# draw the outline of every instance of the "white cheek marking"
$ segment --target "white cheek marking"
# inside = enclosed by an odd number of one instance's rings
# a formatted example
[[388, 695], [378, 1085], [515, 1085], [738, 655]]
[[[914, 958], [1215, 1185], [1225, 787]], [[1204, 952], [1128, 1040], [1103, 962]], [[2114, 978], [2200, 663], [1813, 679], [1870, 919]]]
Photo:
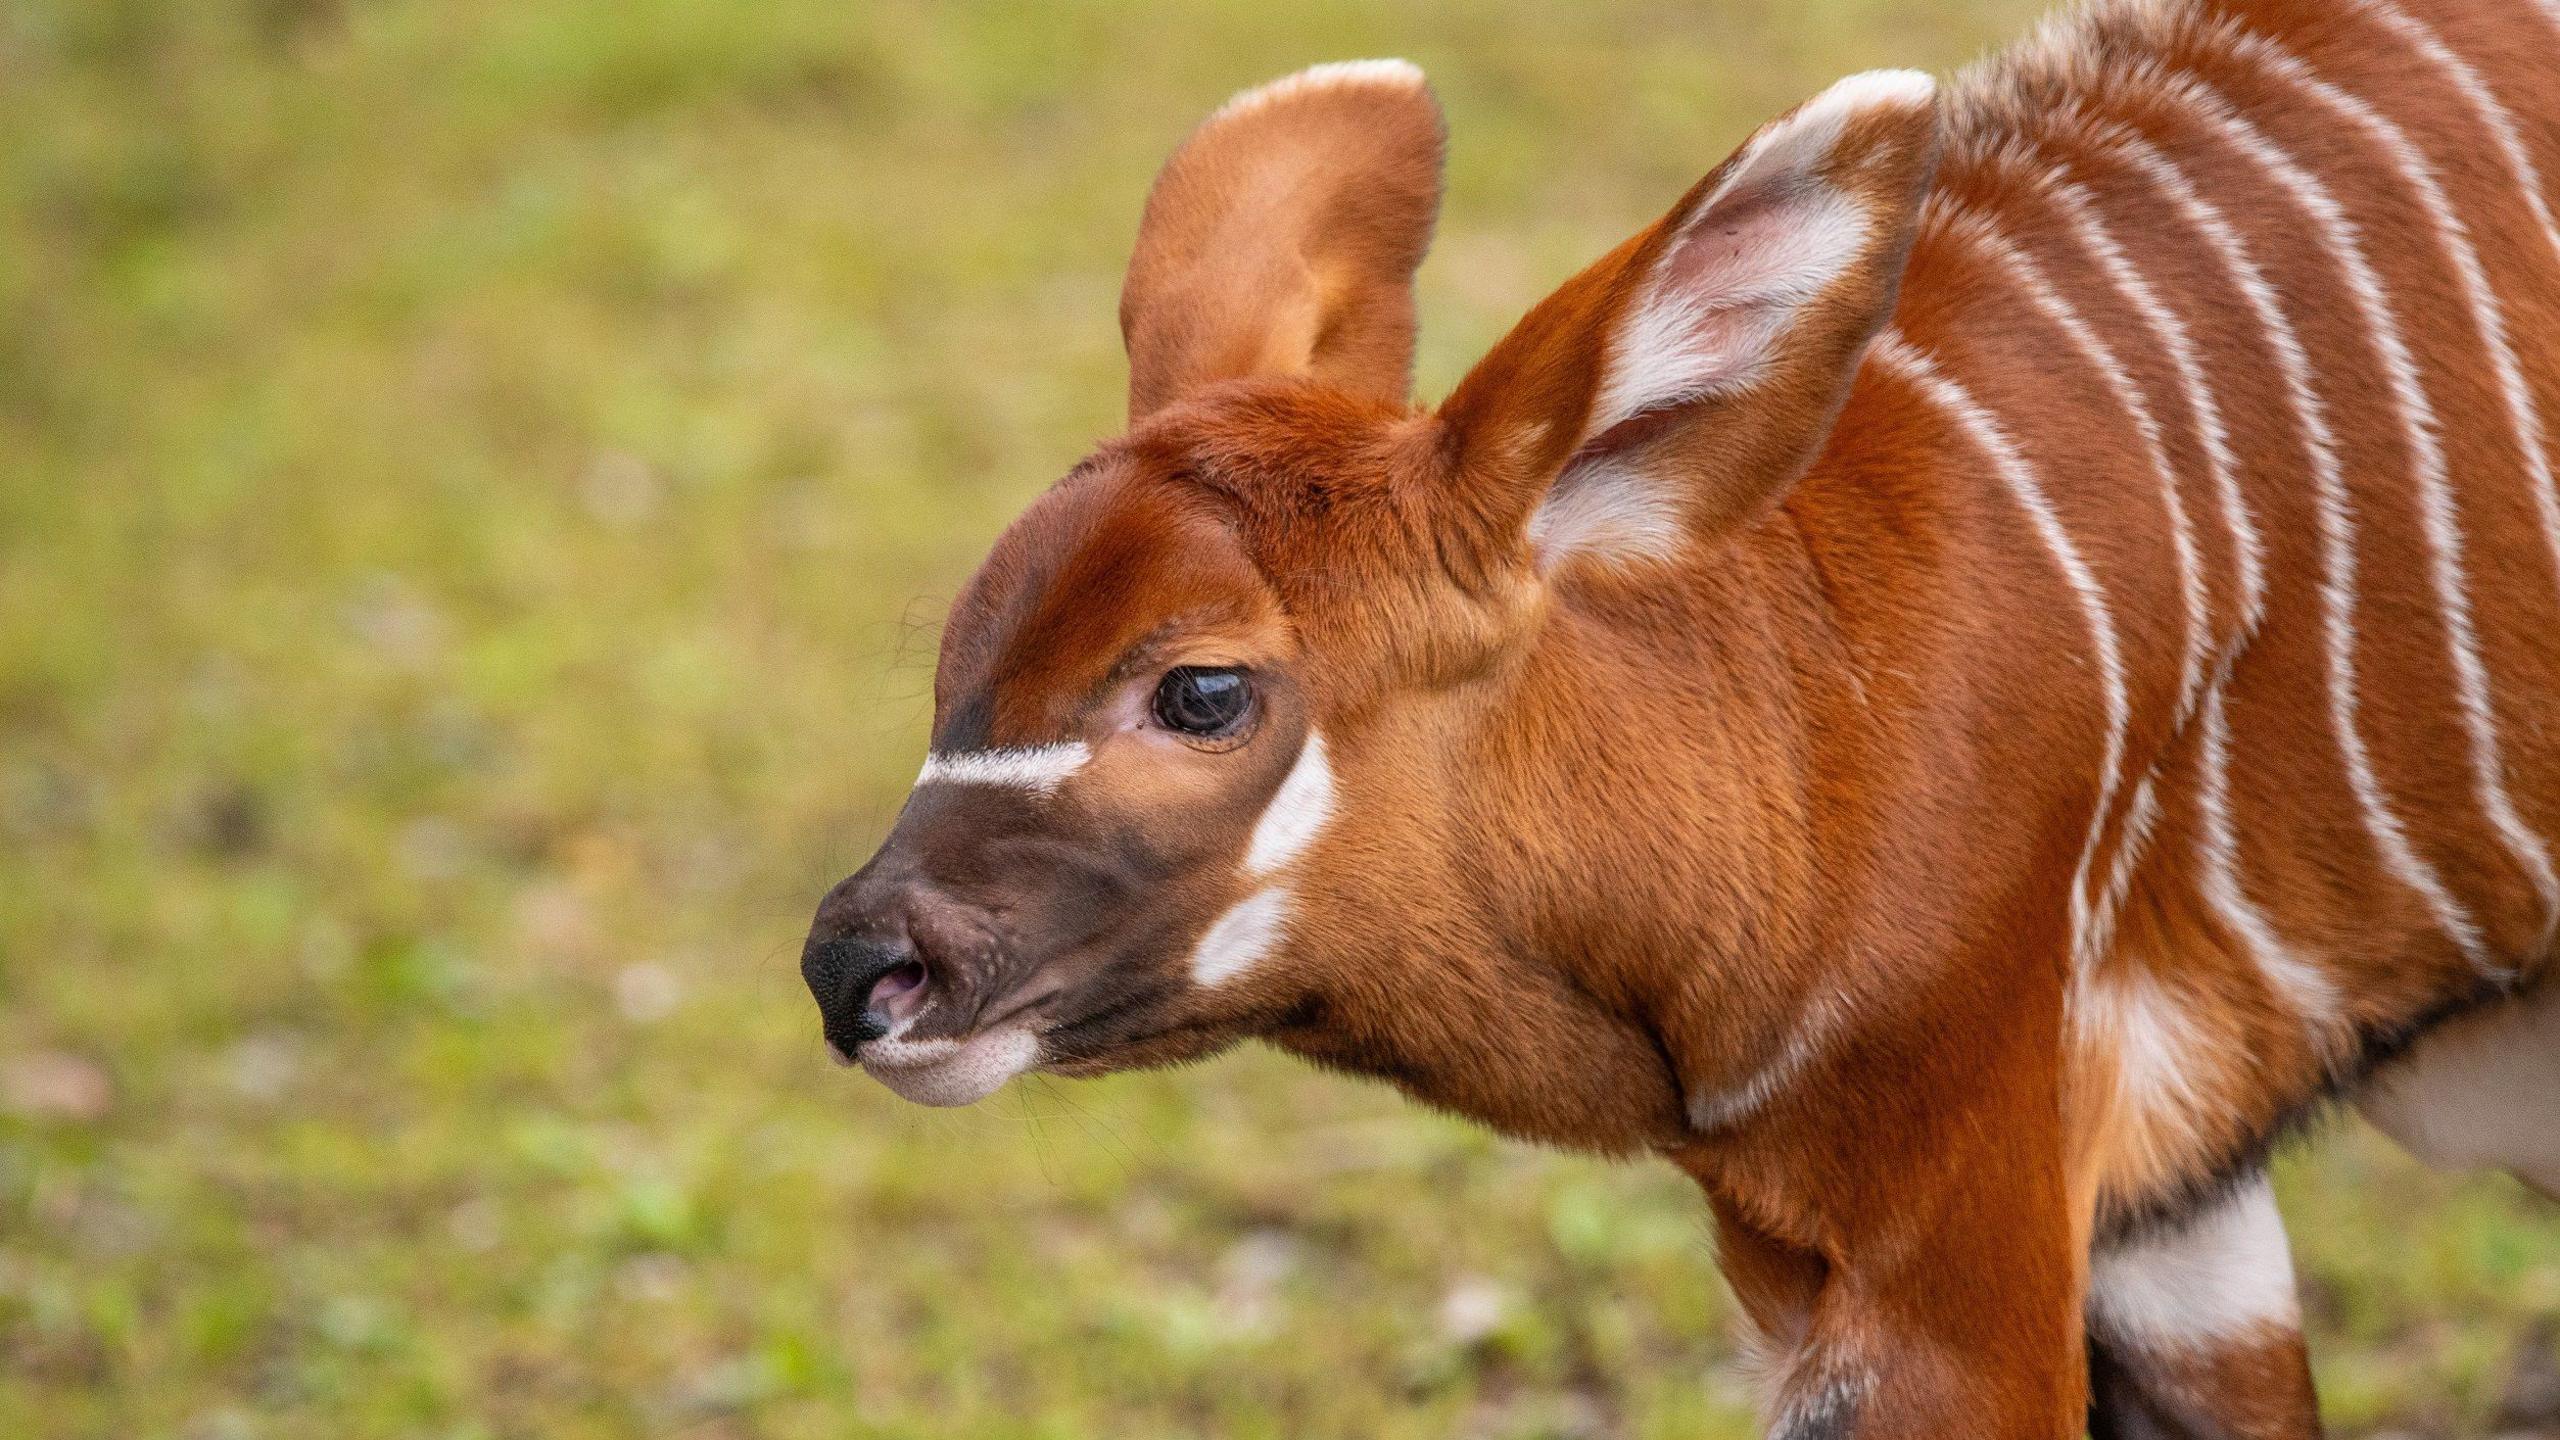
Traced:
[[929, 755], [915, 783], [919, 787], [931, 783], [996, 786], [1026, 789], [1045, 796], [1054, 792], [1092, 757], [1089, 747], [1080, 741], [1033, 748], [998, 749]]
[[1261, 890], [1230, 907], [1204, 933], [1192, 953], [1190, 964], [1193, 981], [1202, 986], [1216, 986], [1250, 969], [1274, 949], [1283, 936], [1289, 903], [1288, 891], [1278, 887]]
[[2289, 1330], [2300, 1324], [2294, 1275], [2283, 1223], [2267, 1181], [2261, 1175], [2213, 1210], [2197, 1216], [2180, 1229], [2100, 1251], [2093, 1256], [2088, 1309], [2092, 1326], [2111, 1338], [2139, 1347], [2200, 1348], [2270, 1329]]
[[1244, 864], [1248, 873], [1256, 877], [1268, 875], [1293, 861], [1313, 842], [1331, 815], [1333, 800], [1332, 775], [1321, 735], [1310, 730], [1303, 743], [1301, 752], [1252, 831]]
[[[1319, 835], [1333, 813], [1334, 783], [1326, 749], [1320, 733], [1310, 730], [1291, 769], [1258, 820], [1249, 839], [1241, 870], [1248, 879], [1262, 879], [1298, 860]], [[1284, 939], [1291, 895], [1285, 887], [1259, 889], [1226, 909], [1205, 931], [1192, 952], [1190, 967], [1195, 984], [1212, 987], [1242, 974], [1266, 958]]]

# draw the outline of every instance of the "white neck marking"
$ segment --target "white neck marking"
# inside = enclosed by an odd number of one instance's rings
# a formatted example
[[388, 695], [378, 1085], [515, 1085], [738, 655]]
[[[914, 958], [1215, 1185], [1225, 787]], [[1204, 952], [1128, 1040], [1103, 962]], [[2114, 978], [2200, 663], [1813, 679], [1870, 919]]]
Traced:
[[1205, 987], [1218, 985], [1248, 971], [1274, 950], [1284, 937], [1290, 896], [1286, 890], [1278, 887], [1256, 891], [1221, 914], [1202, 935], [1191, 956], [1190, 967], [1194, 982]]

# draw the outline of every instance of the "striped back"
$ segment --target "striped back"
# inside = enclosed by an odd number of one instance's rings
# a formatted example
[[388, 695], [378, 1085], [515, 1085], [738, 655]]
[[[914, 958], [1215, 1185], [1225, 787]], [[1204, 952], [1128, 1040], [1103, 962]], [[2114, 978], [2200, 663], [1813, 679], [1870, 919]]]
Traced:
[[[2088, 720], [2090, 740], [2021, 748], [2021, 764], [2072, 769], [2090, 793], [2068, 888], [2075, 1115], [2105, 1224], [2166, 1205], [2248, 1163], [2287, 1116], [2392, 1049], [2426, 1019], [2547, 967], [2560, 914], [2560, 505], [2552, 469], [2560, 402], [2560, 113], [2548, 90], [2560, 21], [2555, 0], [2287, 0], [2154, 4], [2128, 0], [2063, 19], [1956, 87], [1943, 161], [1892, 326], [1878, 341], [1828, 455], [1795, 501], [1808, 515], [1841, 505], [1919, 431], [1979, 480], [1905, 507], [1976, 571], [1964, 598], [1998, 619], [1988, 631], [1945, 631], [1935, 664], [2028, 638], [2052, 658], [2011, 678]], [[1943, 575], [1944, 551], [1912, 558]]]

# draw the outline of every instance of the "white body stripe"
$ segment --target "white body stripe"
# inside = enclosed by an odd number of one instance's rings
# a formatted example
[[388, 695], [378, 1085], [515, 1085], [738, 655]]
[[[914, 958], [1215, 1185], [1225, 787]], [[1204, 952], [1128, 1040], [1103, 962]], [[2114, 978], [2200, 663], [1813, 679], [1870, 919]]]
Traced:
[[[2332, 717], [2351, 789], [2386, 870], [2423, 899], [2440, 928], [2477, 967], [2490, 963], [2477, 926], [2414, 847], [2385, 794], [2359, 727], [2354, 625], [2355, 521], [2331, 427], [2311, 385], [2311, 365], [2276, 301], [2272, 287], [2217, 211], [2209, 228], [2276, 348], [2305, 426], [2312, 456], [2323, 557], [2323, 595]], [[2163, 86], [2267, 173], [2318, 221], [2335, 216], [2336, 204], [2312, 177], [2210, 89], [2189, 79]], [[2379, 324], [2377, 287], [2368, 267], [2348, 272], [2370, 323]], [[2344, 251], [2350, 240], [2330, 231], [2331, 249]], [[2381, 328], [2397, 347], [2397, 334]]]
[[2129, 792], [2116, 849], [2092, 908], [2088, 949], [2092, 957], [2105, 954], [2114, 941], [2116, 923], [2135, 871], [2146, 851], [2159, 817], [2158, 762], [2146, 767]]
[[2194, 416], [2225, 525], [2230, 532], [2242, 608], [2238, 630], [2243, 637], [2256, 632], [2264, 613], [2264, 550], [2257, 524], [2238, 482], [2238, 463], [2231, 449], [2228, 431], [2205, 365], [2184, 322], [2143, 277], [2101, 219], [2089, 191], [2077, 184], [2055, 177], [2043, 190], [2066, 217], [2075, 238], [2092, 253], [2114, 284], [2124, 293], [2172, 360], [2185, 401]]
[[[2560, 228], [2545, 200], [2543, 178], [2521, 138], [2512, 117], [2475, 69], [2449, 48], [2423, 22], [2397, 8], [2390, 0], [2374, 0], [2363, 7], [2418, 49], [2454, 82], [2494, 138], [2556, 262], [2560, 262]], [[2526, 460], [2540, 524], [2553, 558], [2555, 581], [2560, 581], [2560, 486], [2556, 486], [2543, 444], [2533, 444], [2526, 448]]]
[[2087, 962], [2088, 912], [2086, 890], [2088, 872], [2118, 787], [2129, 723], [2129, 693], [2118, 634], [2103, 591], [2024, 457], [1998, 421], [1897, 329], [1888, 329], [1873, 342], [1872, 357], [1912, 382], [1930, 403], [1948, 414], [1987, 457], [2053, 557], [2083, 614], [2099, 670], [2105, 731], [2098, 788], [2088, 832], [2076, 866], [2068, 899], [2072, 952], [2077, 963]]
[[2198, 809], [2201, 823], [2197, 844], [2202, 871], [2201, 888], [2208, 904], [2238, 936], [2267, 984], [2295, 1013], [2318, 1044], [2325, 1049], [2345, 1011], [2338, 983], [2315, 963], [2295, 953], [2243, 890], [2229, 796], [2229, 724], [2220, 685], [2209, 688], [2200, 716]]
[[1033, 748], [996, 749], [929, 755], [915, 782], [917, 786], [936, 783], [1020, 788], [1044, 795], [1053, 793], [1090, 760], [1092, 752], [1080, 741]]
[[1957, 218], [1965, 240], [1978, 246], [2018, 284], [2038, 311], [2064, 335], [2133, 422], [2159, 488], [2170, 527], [2185, 619], [2178, 713], [2186, 714], [2204, 677], [2209, 646], [2208, 600], [2194, 536], [2158, 421], [2141, 391], [2133, 385], [2116, 354], [2059, 293], [2042, 268], [1987, 217], [1945, 201], [1940, 208]]
[[2136, 1349], [2189, 1350], [2293, 1330], [2301, 1322], [2292, 1263], [2281, 1217], [2266, 1179], [2260, 1175], [2212, 1209], [2190, 1219], [2177, 1230], [2098, 1250], [2092, 1257], [2088, 1306], [2091, 1327], [2113, 1341]]
[[[2246, 942], [2271, 988], [2290, 999], [2316, 1035], [2342, 1011], [2336, 983], [2312, 961], [2294, 954], [2247, 896], [2238, 875], [2238, 845], [2230, 809], [2228, 770], [2229, 726], [2219, 678], [2208, 693], [2200, 740], [2201, 788], [2198, 799], [2205, 899]], [[2160, 190], [2183, 219], [2201, 233], [2243, 295], [2277, 355], [2294, 414], [2302, 428], [2317, 487], [2325, 495], [2343, 484], [2325, 409], [2313, 387], [2309, 363], [2273, 289], [2224, 214], [2203, 199], [2183, 173], [2161, 152], [2129, 130], [2107, 125], [2104, 141]], [[2352, 643], [2353, 588], [2331, 565], [2325, 565], [2321, 588], [2326, 625], [2331, 635], [2332, 723], [2346, 748], [2353, 738], [2354, 715], [2351, 689], [2345, 706], [2338, 704], [2336, 657]]]
[[[2292, 952], [2261, 909], [2249, 898], [2238, 872], [2238, 843], [2229, 804], [2227, 715], [2222, 697], [2231, 661], [2264, 620], [2265, 590], [2263, 541], [2243, 491], [2222, 412], [2190, 330], [2136, 268], [2099, 214], [2094, 199], [2086, 188], [2049, 171], [2038, 188], [2062, 212], [2074, 236], [2131, 303], [2174, 366], [2202, 446], [2230, 542], [2242, 611], [2235, 635], [2205, 687], [2201, 728], [2198, 855], [2202, 896], [2244, 946], [2273, 989], [2319, 1034], [2336, 1018], [2339, 1003], [2335, 983], [2312, 963]], [[2147, 772], [2135, 789], [2108, 894], [2120, 897], [2156, 820], [2156, 773]]]
[[[2461, 524], [2437, 424], [2425, 394], [2419, 368], [2397, 329], [2386, 289], [2365, 255], [2359, 230], [2323, 190], [2322, 223], [2363, 296], [2417, 455], [2417, 480], [2434, 589], [2445, 620], [2477, 799], [2504, 844], [2540, 895], [2545, 916], [2537, 952], [2560, 924], [2560, 880], [2541, 839], [2525, 824], [2508, 793], [2493, 700], [2472, 621]], [[2509, 344], [2501, 306], [2490, 287], [2468, 233], [2425, 158], [2403, 131], [2365, 102], [2315, 75], [2305, 64], [2261, 36], [2236, 38], [2235, 51], [2312, 95], [2341, 118], [2364, 130], [2420, 199], [2458, 276], [2498, 381], [2515, 437], [2540, 488], [2549, 486], [2540, 417]]]
[[[2206, 671], [2211, 632], [2207, 593], [2193, 531], [2157, 419], [2116, 355], [2056, 290], [2040, 266], [1985, 217], [1944, 201], [1939, 207], [1955, 217], [1966, 241], [1979, 247], [2016, 282], [2041, 314], [2062, 332], [2132, 420], [2163, 498], [2185, 617], [2176, 719], [2182, 724], [2191, 712]], [[2102, 954], [2111, 942], [2116, 916], [2156, 817], [2153, 775], [2148, 770], [2134, 788], [2113, 864], [2090, 909], [2086, 951]]]

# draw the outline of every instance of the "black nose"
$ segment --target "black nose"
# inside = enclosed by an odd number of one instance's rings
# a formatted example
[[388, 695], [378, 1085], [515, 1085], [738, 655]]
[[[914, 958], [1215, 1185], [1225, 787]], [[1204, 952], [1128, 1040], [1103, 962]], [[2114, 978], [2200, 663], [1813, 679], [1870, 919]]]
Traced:
[[861, 1044], [886, 1034], [887, 1022], [870, 1010], [870, 996], [882, 977], [917, 960], [910, 946], [902, 941], [894, 944], [868, 939], [836, 938], [821, 939], [813, 935], [804, 946], [800, 971], [820, 1009], [825, 1038], [843, 1055], [850, 1058]]

